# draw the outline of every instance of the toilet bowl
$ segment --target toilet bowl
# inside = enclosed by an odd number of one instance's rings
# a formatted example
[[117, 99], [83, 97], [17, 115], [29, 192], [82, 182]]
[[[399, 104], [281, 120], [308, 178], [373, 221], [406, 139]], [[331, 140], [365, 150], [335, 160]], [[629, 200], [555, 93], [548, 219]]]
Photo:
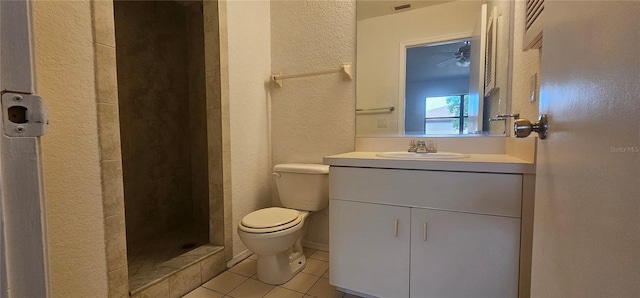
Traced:
[[257, 255], [257, 276], [259, 280], [269, 284], [282, 284], [288, 281], [296, 274], [305, 268], [306, 262], [301, 243], [304, 227], [304, 221], [309, 212], [299, 211], [283, 208], [273, 207], [259, 210], [262, 214], [270, 212], [275, 213], [280, 213], [288, 211], [295, 213], [295, 218], [288, 223], [282, 224], [278, 222], [274, 222], [270, 228], [266, 223], [262, 228], [257, 228], [246, 223], [245, 219], [239, 223], [238, 232], [240, 237], [247, 248]]
[[241, 240], [247, 247], [251, 251], [257, 255], [257, 278], [264, 283], [278, 285], [288, 281], [306, 266], [306, 261], [301, 244], [305, 229], [304, 223], [310, 212], [324, 209], [328, 204], [328, 166], [312, 164], [283, 164], [274, 166], [274, 174], [283, 207], [273, 207], [261, 209], [250, 213], [243, 218], [238, 225], [238, 233]]

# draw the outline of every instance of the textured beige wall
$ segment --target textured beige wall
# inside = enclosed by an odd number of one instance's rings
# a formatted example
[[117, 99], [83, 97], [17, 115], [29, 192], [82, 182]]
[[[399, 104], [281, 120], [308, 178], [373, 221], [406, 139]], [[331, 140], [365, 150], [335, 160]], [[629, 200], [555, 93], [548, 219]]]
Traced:
[[270, 19], [270, 1], [228, 1], [226, 10], [228, 38], [229, 105], [230, 121], [230, 140], [232, 189], [232, 209], [233, 257], [247, 250], [237, 235], [236, 227], [239, 220], [248, 213], [271, 205], [271, 194], [270, 187], [271, 171], [270, 142], [268, 113], [268, 90], [265, 84], [269, 79], [271, 58], [269, 25]]
[[[340, 73], [304, 78], [285, 80], [282, 89], [272, 89], [272, 137], [273, 163], [322, 163], [323, 156], [353, 151], [355, 131], [355, 81], [345, 81]], [[355, 62], [356, 20], [355, 16], [356, 10], [355, 1], [273, 1], [271, 5], [271, 67], [274, 72], [292, 74], [339, 68], [342, 62]], [[309, 230], [305, 241], [316, 243], [322, 245], [328, 245], [328, 209], [313, 214], [306, 220]], [[279, 199], [274, 195], [274, 204], [279, 204]]]
[[[523, 39], [524, 37], [526, 1], [516, 0], [514, 7], [514, 23], [512, 35], [512, 46], [513, 56], [511, 68], [512, 73], [511, 100], [511, 113], [520, 114], [520, 117], [528, 119], [532, 121], [538, 119], [539, 103], [538, 99], [540, 82], [540, 51], [536, 49], [532, 49], [527, 51], [523, 51]], [[529, 155], [531, 160], [535, 158], [536, 143], [531, 141], [524, 141], [510, 137], [512, 138], [507, 138], [506, 146], [507, 154], [519, 157], [525, 159]], [[529, 101], [531, 90], [531, 76], [538, 74], [535, 92], [537, 93], [535, 102]], [[506, 127], [511, 128], [513, 119], [509, 119], [510, 124]], [[535, 138], [538, 134], [533, 134], [528, 138]]]
[[36, 77], [39, 93], [47, 102], [50, 119], [49, 131], [43, 138], [43, 151], [47, 224], [51, 290], [53, 297], [107, 297], [107, 275], [105, 255], [105, 243], [97, 127], [97, 112], [94, 77], [94, 53], [90, 3], [78, 1], [35, 1], [33, 6], [34, 43], [36, 58]]
[[[538, 118], [538, 111], [539, 105], [538, 101], [530, 102], [529, 100], [531, 88], [530, 80], [532, 75], [540, 73], [540, 51], [535, 49], [524, 51], [522, 49], [525, 21], [524, 16], [526, 8], [526, 1], [515, 1], [514, 18], [514, 27], [512, 40], [513, 49], [512, 78], [511, 100], [512, 98], [511, 113], [520, 113], [520, 117], [529, 119], [533, 121]], [[538, 82], [537, 86], [539, 91], [540, 78], [538, 76]]]

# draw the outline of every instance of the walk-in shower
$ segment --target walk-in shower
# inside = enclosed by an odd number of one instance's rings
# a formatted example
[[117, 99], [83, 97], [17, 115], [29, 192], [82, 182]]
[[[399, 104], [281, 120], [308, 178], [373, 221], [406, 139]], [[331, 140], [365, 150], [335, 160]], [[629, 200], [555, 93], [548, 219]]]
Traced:
[[134, 291], [193, 260], [178, 257], [211, 241], [210, 224], [210, 204], [212, 194], [209, 161], [209, 152], [213, 143], [207, 128], [220, 124], [207, 120], [207, 101], [207, 85], [205, 63], [205, 26], [201, 1], [114, 1], [120, 128], [124, 186], [127, 248], [130, 290]]

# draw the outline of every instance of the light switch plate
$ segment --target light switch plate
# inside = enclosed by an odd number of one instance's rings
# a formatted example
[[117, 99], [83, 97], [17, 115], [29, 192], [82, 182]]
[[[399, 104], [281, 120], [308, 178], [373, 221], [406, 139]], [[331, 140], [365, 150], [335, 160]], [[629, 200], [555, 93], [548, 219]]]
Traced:
[[538, 78], [537, 79], [538, 74], [536, 73], [530, 77], [530, 95], [529, 100], [530, 102], [534, 102], [537, 100], [538, 94], [537, 82]]
[[377, 127], [380, 128], [387, 128], [387, 119], [383, 117], [379, 117], [378, 119], [377, 117]]

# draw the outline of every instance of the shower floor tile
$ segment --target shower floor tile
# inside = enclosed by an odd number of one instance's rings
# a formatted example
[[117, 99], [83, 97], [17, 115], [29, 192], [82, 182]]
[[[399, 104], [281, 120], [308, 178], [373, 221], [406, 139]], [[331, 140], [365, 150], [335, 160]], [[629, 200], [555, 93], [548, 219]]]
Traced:
[[160, 278], [201, 258], [209, 252], [208, 250], [193, 250], [208, 243], [208, 232], [205, 227], [199, 228], [193, 225], [186, 225], [188, 226], [179, 227], [149, 241], [136, 243], [131, 243], [128, 248], [128, 260], [129, 280], [130, 290], [134, 291]]

